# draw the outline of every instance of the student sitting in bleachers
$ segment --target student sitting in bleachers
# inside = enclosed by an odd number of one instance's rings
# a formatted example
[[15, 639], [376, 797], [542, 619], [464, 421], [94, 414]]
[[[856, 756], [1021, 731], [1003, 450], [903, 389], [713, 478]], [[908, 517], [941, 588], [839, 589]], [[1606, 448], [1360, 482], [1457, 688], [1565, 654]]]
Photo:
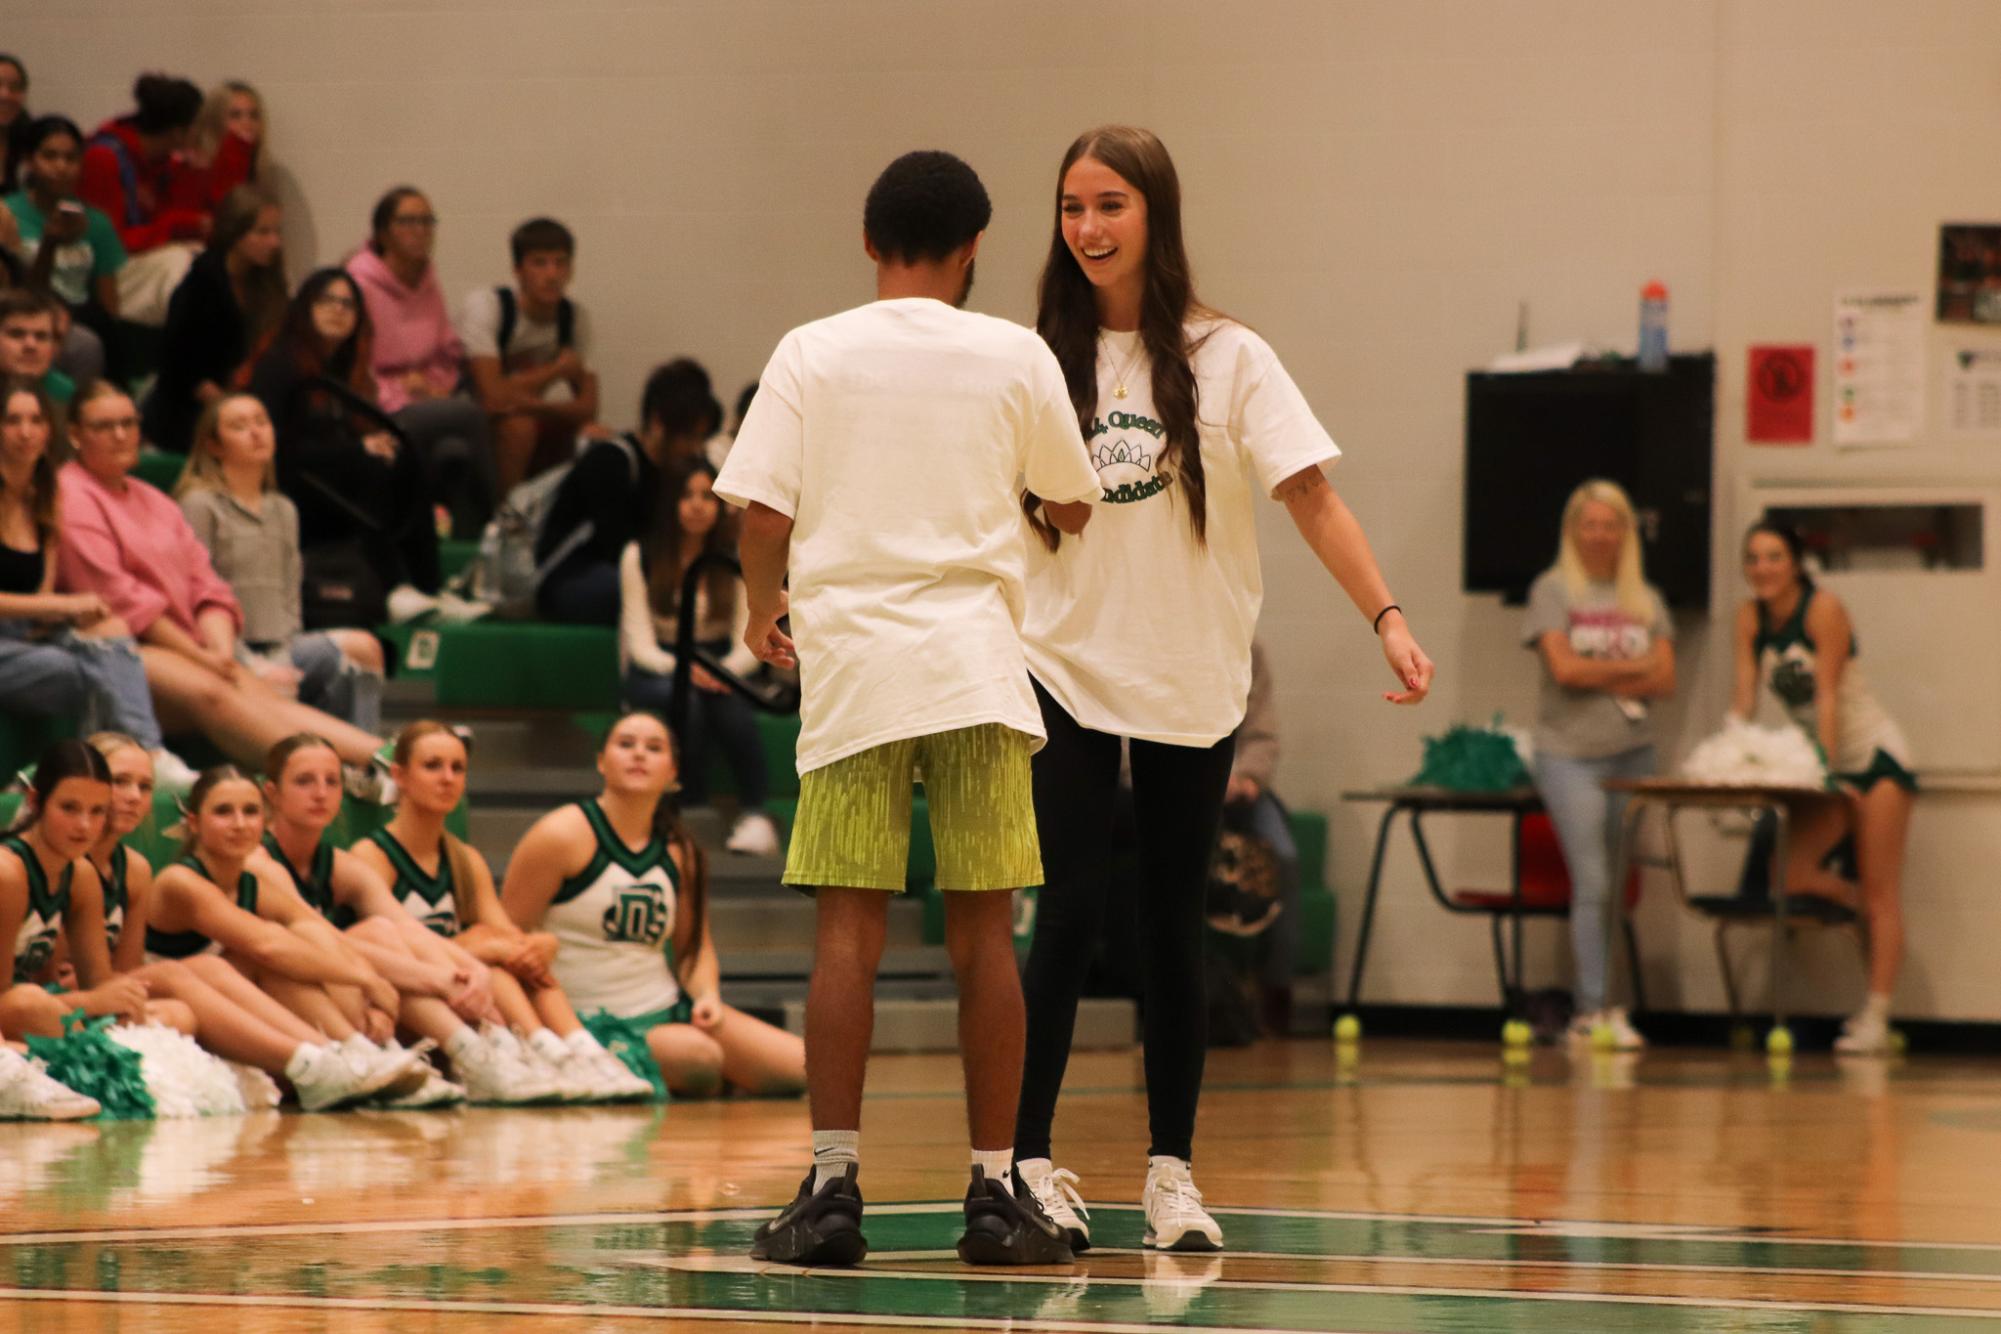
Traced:
[[203, 409], [232, 390], [253, 348], [261, 345], [282, 320], [287, 306], [279, 204], [254, 186], [240, 186], [222, 201], [210, 241], [175, 291], [169, 305], [158, 375], [144, 405], [144, 436], [155, 447], [177, 453], [188, 453], [194, 426]]
[[209, 403], [195, 430], [192, 450], [175, 491], [186, 519], [237, 596], [243, 616], [237, 656], [271, 687], [373, 733], [379, 732], [384, 659], [379, 640], [359, 628], [305, 632], [300, 604], [303, 572], [297, 509], [275, 486], [274, 431], [261, 401], [240, 392]]
[[0, 380], [0, 711], [38, 716], [90, 715], [134, 735], [175, 784], [183, 787], [194, 775], [164, 748], [143, 666], [128, 627], [97, 593], [57, 593], [55, 589], [59, 529], [56, 473], [52, 453], [51, 405], [42, 390], [24, 379]]
[[433, 259], [438, 220], [430, 200], [412, 186], [397, 186], [383, 195], [372, 212], [370, 240], [347, 261], [347, 270], [363, 292], [373, 331], [371, 366], [380, 406], [392, 415], [423, 461], [432, 490], [451, 510], [454, 537], [476, 538], [496, 505], [494, 466], [486, 411], [459, 391], [465, 374], [465, 350], [449, 317]]
[[217, 209], [235, 188], [258, 182], [267, 129], [263, 98], [250, 83], [231, 79], [210, 89], [181, 149], [175, 175], [175, 205], [207, 210]]
[[273, 691], [235, 657], [243, 619], [240, 605], [175, 503], [153, 487], [128, 475], [139, 454], [138, 416], [128, 395], [102, 380], [80, 391], [69, 429], [76, 458], [58, 471], [62, 535], [57, 562], [58, 584], [68, 592], [96, 593], [137, 638], [156, 709], [168, 726], [197, 726], [222, 751], [254, 766], [271, 744], [293, 732], [311, 730], [327, 736], [350, 767], [350, 789], [363, 796], [379, 796], [383, 777], [374, 759], [378, 737]]
[[170, 295], [185, 274], [211, 225], [208, 211], [179, 200], [175, 177], [183, 169], [176, 158], [203, 103], [200, 89], [184, 79], [151, 73], [140, 76], [133, 88], [136, 110], [102, 125], [86, 144], [78, 190], [82, 199], [109, 215], [131, 260], [119, 271], [119, 316], [127, 321], [154, 326], [164, 323]]
[[[624, 664], [623, 693], [627, 706], [669, 717], [676, 660], [673, 653], [685, 569], [704, 554], [736, 555], [734, 518], [713, 491], [714, 469], [700, 455], [674, 459], [661, 470], [659, 494], [640, 540], [626, 545], [621, 557], [621, 656]], [[751, 705], [696, 662], [691, 665], [691, 693], [681, 745], [684, 805], [705, 803], [711, 743], [720, 749], [735, 782], [741, 812], [725, 846], [732, 852], [773, 857], [780, 851], [776, 827], [764, 809], [769, 786], [763, 750]], [[713, 565], [697, 585], [695, 641], [740, 677], [747, 677], [758, 665], [743, 640], [749, 617], [736, 573]]]
[[1290, 1025], [1292, 966], [1297, 944], [1299, 888], [1299, 856], [1286, 809], [1273, 788], [1279, 753], [1278, 719], [1268, 656], [1260, 640], [1252, 640], [1251, 682], [1244, 720], [1239, 726], [1225, 797], [1223, 828], [1261, 842], [1272, 854], [1275, 893], [1270, 897], [1239, 893], [1208, 904], [1207, 917], [1211, 926], [1232, 935], [1264, 934], [1258, 961], [1266, 1031], [1286, 1033]]
[[388, 885], [392, 894], [413, 916], [490, 968], [495, 1002], [510, 1025], [493, 1034], [515, 1058], [550, 1072], [565, 1090], [566, 1100], [597, 1101], [652, 1097], [653, 1089], [602, 1046], [580, 1022], [552, 968], [559, 941], [550, 933], [522, 931], [502, 908], [487, 862], [478, 850], [446, 831], [445, 820], [464, 795], [469, 754], [465, 738], [439, 722], [424, 720], [407, 725], [396, 738], [392, 775], [400, 794], [394, 817], [351, 849], [359, 860]]
[[0, 294], [0, 374], [27, 380], [47, 395], [58, 414], [69, 405], [75, 394], [76, 384], [53, 365], [60, 336], [58, 306], [54, 299], [27, 288], [16, 288]]
[[311, 274], [295, 295], [275, 339], [255, 364], [248, 387], [264, 404], [277, 432], [277, 485], [298, 506], [306, 574], [303, 616], [308, 627], [371, 626], [387, 616], [401, 621], [437, 608], [440, 579], [438, 541], [431, 497], [419, 461], [376, 400], [368, 361], [372, 330], [358, 287], [345, 270], [329, 267]]
[[29, 79], [23, 60], [14, 55], [0, 52], [0, 190], [11, 191], [17, 187], [25, 155], [23, 141], [26, 128], [33, 118], [26, 105]]
[[641, 398], [641, 424], [637, 432], [586, 437], [581, 455], [558, 487], [534, 549], [536, 565], [549, 571], [537, 589], [537, 611], [544, 619], [576, 624], [617, 625], [620, 612], [620, 563], [622, 551], [647, 529], [659, 484], [659, 468], [674, 458], [700, 456], [702, 443], [720, 416], [705, 369], [683, 357], [657, 367], [647, 379]]
[[601, 743], [598, 764], [604, 788], [593, 798], [561, 807], [538, 819], [511, 855], [501, 901], [523, 931], [549, 930], [561, 944], [552, 965], [566, 992], [601, 1032], [622, 1029], [643, 1042], [668, 1087], [676, 1096], [712, 1095], [731, 1087], [755, 1094], [796, 1095], [805, 1087], [805, 1049], [801, 1039], [723, 1002], [719, 962], [709, 926], [706, 859], [675, 816], [670, 791], [677, 773], [667, 726], [657, 715], [636, 711], [616, 721]]
[[53, 294], [65, 307], [69, 324], [55, 358], [65, 375], [78, 382], [103, 375], [111, 322], [119, 315], [118, 276], [127, 261], [126, 250], [110, 217], [76, 197], [84, 143], [80, 128], [62, 116], [46, 116], [31, 122], [18, 137], [25, 158], [20, 186], [5, 197], [5, 206], [15, 225], [27, 286]]
[[475, 290], [466, 298], [459, 327], [480, 401], [492, 418], [498, 494], [501, 498], [536, 469], [538, 449], [551, 465], [568, 457], [579, 432], [596, 421], [599, 408], [599, 380], [589, 365], [593, 340], [587, 310], [569, 297], [576, 245], [571, 231], [551, 218], [535, 218], [517, 227], [510, 240], [514, 272], [513, 285]]

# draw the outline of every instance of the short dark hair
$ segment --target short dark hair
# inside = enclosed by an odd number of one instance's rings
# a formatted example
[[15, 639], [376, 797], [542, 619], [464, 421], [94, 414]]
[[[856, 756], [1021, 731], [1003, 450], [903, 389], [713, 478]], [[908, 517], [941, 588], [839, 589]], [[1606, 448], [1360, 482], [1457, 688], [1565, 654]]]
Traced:
[[573, 257], [576, 249], [574, 236], [566, 226], [552, 218], [538, 217], [522, 223], [515, 229], [510, 238], [513, 263], [518, 268], [531, 252], [555, 251]]
[[148, 73], [140, 75], [132, 89], [137, 109], [133, 117], [134, 126], [142, 133], [154, 134], [192, 127], [205, 101], [201, 90], [190, 80], [158, 73]]
[[65, 135], [75, 141], [80, 151], [86, 142], [85, 136], [78, 125], [67, 117], [52, 114], [37, 117], [28, 123], [22, 139], [22, 149], [25, 154], [32, 155], [50, 138]]
[[641, 423], [643, 428], [658, 421], [670, 436], [711, 435], [720, 425], [720, 408], [713, 395], [710, 378], [705, 368], [693, 359], [682, 357], [657, 366], [649, 375], [642, 390]]
[[32, 289], [22, 287], [0, 292], [0, 324], [4, 324], [7, 320], [23, 316], [47, 315], [54, 320], [56, 309], [54, 298]]
[[925, 150], [904, 154], [885, 168], [869, 190], [864, 209], [864, 232], [880, 256], [898, 261], [940, 260], [971, 241], [986, 228], [991, 218], [991, 203], [982, 182], [970, 166], [949, 152]]

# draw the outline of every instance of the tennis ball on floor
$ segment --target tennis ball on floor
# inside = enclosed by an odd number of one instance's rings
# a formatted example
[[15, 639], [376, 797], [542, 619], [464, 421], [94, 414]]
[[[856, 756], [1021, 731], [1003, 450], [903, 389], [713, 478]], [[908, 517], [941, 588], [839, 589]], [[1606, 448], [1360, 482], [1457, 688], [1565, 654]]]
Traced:
[[1335, 1021], [1333, 1034], [1335, 1042], [1346, 1044], [1358, 1042], [1362, 1034], [1362, 1026], [1358, 1016], [1351, 1014], [1344, 1014]]
[[1510, 1048], [1524, 1048], [1532, 1043], [1534, 1035], [1532, 1026], [1528, 1022], [1518, 1019], [1510, 1019], [1503, 1023], [1501, 1038], [1504, 1045]]
[[1619, 1035], [1610, 1023], [1601, 1022], [1594, 1025], [1591, 1034], [1591, 1042], [1594, 1049], [1606, 1052], [1616, 1050]]
[[1889, 1033], [1889, 1041], [1892, 1051], [1898, 1054], [1904, 1054], [1908, 1051], [1909, 1043], [1907, 1034], [1901, 1029], [1892, 1028]]
[[1795, 1049], [1794, 1037], [1788, 1027], [1776, 1024], [1766, 1035], [1766, 1051], [1773, 1056], [1789, 1056]]

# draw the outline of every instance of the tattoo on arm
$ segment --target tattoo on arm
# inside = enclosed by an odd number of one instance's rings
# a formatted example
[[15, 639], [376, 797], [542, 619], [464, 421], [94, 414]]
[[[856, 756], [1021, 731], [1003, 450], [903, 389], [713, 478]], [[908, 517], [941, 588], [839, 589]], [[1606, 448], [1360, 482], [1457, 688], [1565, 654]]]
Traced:
[[1326, 480], [1318, 467], [1311, 467], [1300, 472], [1282, 482], [1276, 491], [1276, 497], [1280, 502], [1289, 504], [1303, 498], [1326, 486]]

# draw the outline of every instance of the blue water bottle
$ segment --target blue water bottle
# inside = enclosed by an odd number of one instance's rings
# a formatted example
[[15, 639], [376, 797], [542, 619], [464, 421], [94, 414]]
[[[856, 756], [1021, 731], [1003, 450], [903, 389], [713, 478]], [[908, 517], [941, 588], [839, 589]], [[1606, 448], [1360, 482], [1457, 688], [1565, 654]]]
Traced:
[[1656, 373], [1665, 372], [1669, 365], [1667, 333], [1668, 319], [1668, 289], [1658, 280], [1653, 280], [1643, 287], [1641, 294], [1637, 364], [1641, 371]]

